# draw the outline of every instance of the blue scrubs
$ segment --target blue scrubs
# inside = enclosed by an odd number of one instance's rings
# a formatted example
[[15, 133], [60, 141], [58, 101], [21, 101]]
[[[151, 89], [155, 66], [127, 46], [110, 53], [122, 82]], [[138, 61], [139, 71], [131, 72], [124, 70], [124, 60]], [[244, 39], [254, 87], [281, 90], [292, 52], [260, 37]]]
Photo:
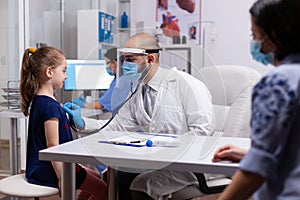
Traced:
[[[59, 122], [59, 144], [65, 143], [73, 140], [68, 119], [64, 110], [60, 104], [55, 100], [47, 96], [41, 95], [36, 95], [33, 100], [31, 107], [29, 119], [28, 136], [27, 148], [26, 165], [26, 177], [29, 183], [59, 188], [58, 187], [58, 180], [54, 169], [50, 161], [45, 161], [39, 160], [38, 153], [39, 155], [39, 151], [47, 148], [44, 123], [48, 120], [52, 118], [58, 118]], [[80, 187], [86, 177], [87, 172], [83, 168], [76, 164], [76, 188]]]
[[112, 110], [111, 102], [112, 94], [114, 90], [116, 83], [116, 77], [111, 83], [109, 88], [105, 93], [105, 94], [101, 96], [98, 100], [98, 101], [104, 108], [106, 110], [109, 112], [113, 111]]

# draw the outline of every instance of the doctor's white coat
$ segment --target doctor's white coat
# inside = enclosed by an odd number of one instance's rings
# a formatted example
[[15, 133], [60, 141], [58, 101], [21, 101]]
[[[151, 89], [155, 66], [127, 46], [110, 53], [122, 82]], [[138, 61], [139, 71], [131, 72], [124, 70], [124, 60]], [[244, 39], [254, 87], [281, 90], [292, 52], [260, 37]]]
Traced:
[[[159, 67], [157, 71], [148, 84], [157, 91], [157, 94], [153, 111], [151, 119], [145, 110], [143, 100], [142, 87], [139, 87], [135, 95], [126, 103], [122, 107], [119, 112], [111, 122], [104, 130], [129, 131], [136, 131], [141, 130], [147, 132], [160, 133], [183, 134], [188, 132], [200, 135], [212, 135], [215, 129], [215, 120], [211, 96], [205, 84], [188, 74], [180, 71], [174, 68], [170, 70]], [[172, 193], [191, 184], [197, 183], [197, 179], [192, 172], [173, 172], [163, 173], [158, 176], [165, 174], [166, 178], [159, 180], [161, 181], [165, 180], [168, 187], [162, 188], [152, 182], [156, 179], [156, 171], [145, 174], [139, 181], [149, 179], [149, 182], [144, 184], [135, 184], [134, 180], [131, 189], [147, 192], [151, 196], [156, 199], [162, 199]], [[95, 128], [95, 124], [99, 127], [104, 123], [96, 123], [89, 119], [85, 119], [86, 127]], [[172, 182], [175, 176], [177, 181]]]

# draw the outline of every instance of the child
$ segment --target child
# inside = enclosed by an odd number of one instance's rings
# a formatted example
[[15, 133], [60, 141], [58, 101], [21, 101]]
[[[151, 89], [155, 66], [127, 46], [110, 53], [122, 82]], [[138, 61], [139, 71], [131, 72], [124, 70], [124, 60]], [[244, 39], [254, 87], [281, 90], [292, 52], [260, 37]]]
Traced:
[[[66, 59], [61, 51], [52, 47], [46, 46], [38, 49], [30, 48], [25, 50], [23, 57], [21, 73], [21, 80], [20, 87], [22, 99], [22, 111], [25, 116], [29, 116], [28, 138], [26, 164], [26, 177], [29, 183], [53, 187], [61, 189], [61, 170], [62, 166], [61, 162], [39, 161], [38, 154], [40, 150], [61, 144], [72, 140], [70, 125], [65, 112], [59, 102], [57, 102], [53, 94], [54, 90], [62, 88], [64, 81], [67, 77], [66, 74]], [[76, 189], [79, 189], [90, 195], [90, 199], [105, 199], [106, 195], [107, 185], [96, 172], [95, 172], [76, 163]]]

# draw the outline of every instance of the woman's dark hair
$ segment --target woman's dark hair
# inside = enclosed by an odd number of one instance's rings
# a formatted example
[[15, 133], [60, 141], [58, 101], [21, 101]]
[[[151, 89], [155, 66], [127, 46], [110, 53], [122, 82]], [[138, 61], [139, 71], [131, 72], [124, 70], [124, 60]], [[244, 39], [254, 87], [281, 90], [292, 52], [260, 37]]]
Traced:
[[25, 116], [28, 116], [29, 112], [29, 108], [34, 96], [37, 91], [39, 87], [39, 83], [44, 79], [43, 74], [43, 70], [47, 67], [55, 68], [63, 63], [64, 59], [64, 55], [63, 52], [53, 47], [48, 46], [44, 46], [36, 50], [35, 48], [30, 48], [26, 49], [23, 55], [21, 74], [20, 89], [22, 100], [22, 104], [21, 109]]
[[276, 59], [280, 60], [284, 59], [288, 54], [295, 53], [300, 53], [300, 0], [259, 0], [254, 3], [250, 9], [250, 13], [256, 25], [261, 28], [268, 37], [276, 46], [278, 51], [276, 55]]

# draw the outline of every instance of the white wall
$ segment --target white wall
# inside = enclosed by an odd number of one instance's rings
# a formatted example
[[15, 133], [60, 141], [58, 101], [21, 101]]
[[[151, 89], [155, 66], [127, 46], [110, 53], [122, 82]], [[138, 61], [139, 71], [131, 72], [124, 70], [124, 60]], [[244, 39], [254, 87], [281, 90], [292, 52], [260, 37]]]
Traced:
[[[212, 63], [219, 65], [229, 64], [250, 66], [256, 69], [262, 73], [269, 71], [270, 67], [266, 67], [252, 59], [250, 54], [249, 47], [251, 33], [249, 9], [255, 0], [247, 0], [243, 1], [239, 0], [202, 0], [202, 15], [201, 17], [203, 22], [214, 21], [213, 26], [209, 23], [202, 23], [202, 29], [205, 25], [205, 49], [206, 53], [205, 58], [206, 59], [205, 63]], [[145, 30], [150, 27], [155, 27], [156, 4], [156, 0], [131, 0], [131, 8], [136, 12], [132, 16], [131, 22], [135, 23], [142, 20], [144, 23]], [[199, 52], [199, 57], [202, 56], [202, 52]], [[201, 63], [197, 64], [192, 63], [200, 67]], [[197, 53], [193, 54], [193, 56], [197, 56]], [[197, 59], [199, 63], [202, 60]]]
[[77, 58], [77, 11], [81, 9], [91, 9], [91, 5], [89, 1], [85, 0], [86, 1], [80, 0], [69, 0], [67, 1], [65, 0], [64, 13], [63, 35], [63, 39], [62, 37], [63, 42], [62, 46], [63, 50], [68, 58], [72, 58], [73, 59]]
[[131, 6], [132, 12], [130, 13], [131, 15], [131, 25], [134, 29], [139, 22], [143, 22], [144, 27], [146, 31], [150, 29], [155, 28], [156, 24], [155, 19], [156, 21], [156, 0], [131, 0]]
[[[215, 21], [214, 29], [210, 30], [211, 27], [207, 26], [205, 47], [212, 59], [217, 64], [237, 64], [253, 66], [257, 66], [259, 64], [252, 61], [249, 51], [250, 30], [249, 9], [254, 0], [248, 0], [244, 1], [236, 0], [202, 0], [202, 21]], [[76, 33], [77, 9], [88, 9], [90, 5], [88, 1], [83, 1], [74, 0], [70, 1], [65, 1], [65, 16], [63, 45], [65, 53], [67, 54], [69, 58], [75, 58], [77, 46], [76, 41]], [[151, 29], [157, 25], [155, 21], [156, 15], [156, 0], [130, 0], [130, 8], [126, 8], [126, 2], [125, 5], [125, 9], [130, 9], [129, 16], [131, 28], [135, 28], [137, 23], [143, 22], [144, 30], [151, 32]], [[30, 26], [30, 45], [35, 45], [36, 42], [41, 41], [45, 41], [45, 33], [42, 32], [42, 12], [46, 10], [59, 10], [59, 6], [58, 1], [47, 1], [42, 6], [39, 0], [34, 0], [34, 3], [30, 3], [30, 10], [35, 10], [30, 17], [31, 21]], [[107, 12], [116, 13], [116, 3], [120, 1], [113, 0], [111, 1], [100, 1], [99, 6], [100, 9]], [[211, 41], [211, 36], [209, 33], [214, 30], [216, 30], [216, 32], [212, 34], [214, 41]]]
[[53, 0], [42, 1], [38, 0], [32, 0], [28, 2], [29, 6], [29, 44], [26, 45], [30, 46], [35, 47], [37, 42], [42, 42], [54, 46], [58, 48], [62, 48], [64, 52], [68, 58], [77, 58], [77, 9], [90, 9], [92, 5], [90, 1], [86, 0], [64, 0], [64, 9], [63, 24], [61, 24], [61, 8], [60, 1], [58, 0], [53, 1]]
[[[4, 88], [7, 88], [7, 81], [14, 81], [19, 80], [19, 72], [20, 66], [19, 49], [22, 47], [19, 43], [19, 0], [0, 0], [0, 61], [0, 88]], [[10, 135], [10, 120], [6, 118], [0, 118], [0, 139], [8, 139]], [[0, 89], [0, 101], [3, 102], [6, 100], [1, 96], [7, 94], [2, 89]], [[0, 107], [0, 109], [7, 109], [7, 107]]]
[[[60, 7], [60, 5], [59, 1], [48, 1], [50, 0], [44, 1], [36, 0], [32, 0], [27, 2], [28, 4], [29, 13], [26, 17], [28, 18], [29, 28], [28, 33], [29, 31], [29, 44], [25, 44], [29, 47], [36, 47], [36, 43], [41, 42], [45, 43], [49, 43], [49, 42], [45, 40], [44, 25], [44, 18], [43, 16], [45, 11], [59, 11]], [[58, 34], [52, 37], [60, 39], [54, 44], [48, 44], [51, 45], [55, 45], [55, 44], [60, 43], [61, 38], [56, 36], [61, 34], [57, 33], [55, 34]], [[54, 23], [56, 24], [52, 24], [55, 26], [59, 26], [59, 22]], [[60, 45], [55, 47], [60, 48]]]
[[6, 86], [6, 80], [8, 76], [8, 69], [7, 65], [8, 59], [8, 50], [7, 52], [8, 45], [7, 41], [8, 39], [8, 19], [7, 21], [8, 12], [7, 7], [8, 9], [7, 1], [0, 1], [0, 44], [0, 72], [1, 70], [0, 77], [0, 84], [1, 88]]
[[251, 35], [250, 18], [249, 10], [252, 4], [256, 0], [248, 0], [244, 1], [238, 0], [202, 0], [202, 20], [205, 21], [209, 20], [215, 22], [214, 27], [208, 27], [206, 33], [206, 39], [205, 43], [207, 53], [210, 55], [215, 64], [232, 64], [250, 66], [262, 72], [268, 71], [271, 68], [266, 67], [252, 59], [249, 48], [249, 44], [251, 39]]
[[[250, 34], [250, 16], [248, 11], [250, 7], [255, 0], [247, 0], [243, 1], [239, 0], [202, 0], [202, 21], [214, 21], [214, 26], [206, 25], [205, 49], [215, 64], [234, 64], [251, 66], [255, 68], [261, 68], [262, 65], [252, 60], [249, 50]], [[76, 56], [77, 45], [76, 40], [76, 19], [77, 21], [76, 10], [79, 9], [88, 8], [90, 5], [89, 1], [71, 0], [65, 2], [65, 16], [63, 45], [63, 49], [69, 58], [75, 58]], [[157, 25], [155, 21], [156, 15], [156, 0], [130, 0], [130, 14], [129, 18], [131, 27], [134, 28], [139, 22], [143, 22], [144, 30], [151, 32], [151, 29]], [[35, 45], [36, 42], [45, 40], [41, 27], [43, 26], [42, 21], [42, 12], [40, 13], [37, 11], [54, 10], [59, 10], [59, 6], [58, 1], [47, 1], [42, 5], [39, 0], [34, 0], [35, 3], [30, 3], [31, 9], [35, 11], [31, 12], [30, 33], [30, 45]], [[109, 1], [99, 1], [99, 9], [112, 13], [117, 13], [116, 4], [119, 0], [113, 0]]]
[[[8, 16], [8, 0], [4, 0], [0, 1], [0, 53], [0, 88], [5, 88], [7, 83], [7, 77], [9, 76], [8, 63], [8, 50], [7, 52], [8, 46]], [[9, 130], [6, 125], [9, 124], [9, 119], [1, 118], [0, 121], [0, 139], [7, 139], [9, 138], [9, 134], [8, 132]], [[4, 98], [2, 96], [4, 93], [1, 89], [0, 92], [0, 102], [4, 102]]]

